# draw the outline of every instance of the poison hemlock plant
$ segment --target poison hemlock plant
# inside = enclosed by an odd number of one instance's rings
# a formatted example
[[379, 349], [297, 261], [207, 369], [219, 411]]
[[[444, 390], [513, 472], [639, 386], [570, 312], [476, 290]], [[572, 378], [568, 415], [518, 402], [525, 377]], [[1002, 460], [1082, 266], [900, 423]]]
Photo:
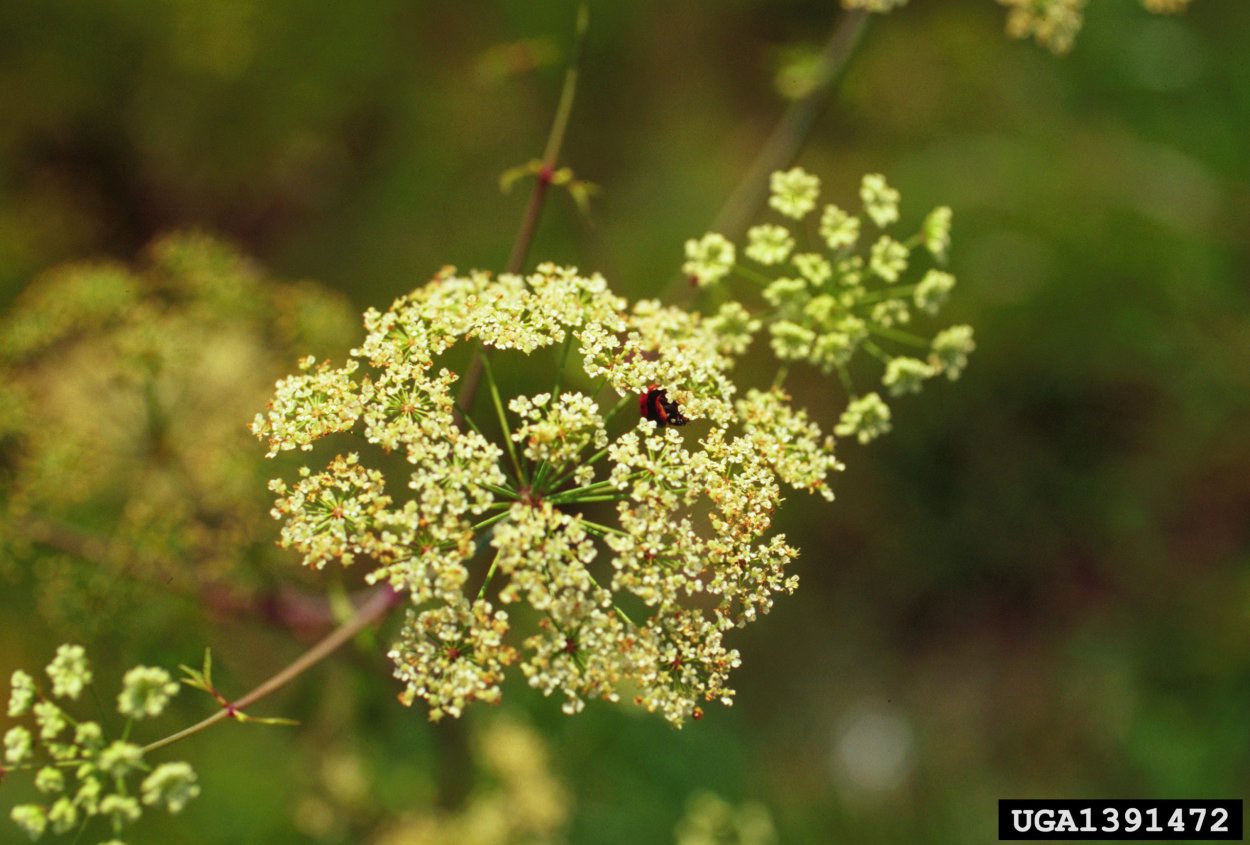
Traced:
[[[869, 175], [860, 187], [866, 222], [830, 204], [819, 213], [820, 245], [796, 254], [796, 237], [784, 225], [764, 224], [749, 231], [742, 263], [733, 244], [716, 233], [688, 243], [685, 271], [698, 286], [714, 285], [736, 272], [759, 286], [747, 303], [730, 298], [711, 316], [646, 299], [630, 306], [601, 277], [546, 263], [529, 275], [443, 270], [425, 286], [365, 316], [366, 339], [343, 365], [305, 359], [302, 373], [284, 380], [252, 428], [274, 455], [346, 433], [359, 445], [272, 485], [283, 543], [310, 567], [367, 565], [369, 580], [406, 594], [411, 605], [401, 640], [391, 652], [406, 703], [425, 698], [432, 719], [459, 715], [471, 701], [498, 702], [506, 668], [515, 663], [532, 687], [562, 696], [566, 713], [579, 712], [589, 698], [628, 699], [677, 723], [701, 716], [708, 701], [732, 702], [728, 678], [741, 659], [724, 637], [768, 612], [777, 593], [793, 591], [798, 581], [786, 568], [798, 552], [770, 529], [785, 486], [832, 498], [828, 475], [840, 469], [830, 436], [786, 395], [782, 383], [792, 363], [806, 362], [851, 386], [851, 363], [863, 349], [884, 366], [883, 386], [892, 396], [912, 392], [939, 373], [956, 379], [974, 346], [968, 326], [947, 328], [929, 342], [899, 327], [938, 310], [954, 284], [954, 276], [932, 269], [913, 284], [900, 284], [916, 252], [944, 261], [949, 243], [950, 209], [939, 208], [904, 242], [882, 233], [860, 250], [860, 229], [884, 229], [899, 220], [898, 194], [880, 175]], [[773, 175], [770, 205], [795, 227], [817, 213], [820, 180], [797, 168]], [[853, 394], [836, 432], [866, 442], [889, 429], [889, 408], [876, 391], [859, 396]], [[738, 389], [734, 366], [765, 326], [780, 369], [768, 389]], [[456, 375], [441, 362], [462, 343], [470, 345], [485, 374], [488, 400], [456, 402]], [[501, 359], [520, 354], [551, 375], [551, 389], [515, 396], [495, 375]], [[399, 453], [409, 466], [398, 476], [372, 466], [368, 454]], [[923, 357], [887, 353], [890, 344], [918, 349]]]
[[[208, 660], [181, 680], [212, 695], [221, 709], [199, 723], [142, 746], [130, 742], [130, 724], [158, 716], [179, 687], [166, 670], [139, 666], [125, 673], [116, 709], [129, 721], [119, 739], [66, 711], [93, 680], [83, 648], [64, 644], [47, 668], [47, 689], [21, 670], [12, 675], [2, 774], [27, 770], [45, 800], [13, 807], [9, 817], [30, 837], [73, 832], [102, 817], [116, 837], [150, 805], [178, 813], [200, 790], [187, 763], [150, 764], [148, 754], [223, 720], [281, 722], [247, 716], [242, 709], [279, 688], [403, 602], [405, 625], [389, 653], [404, 705], [424, 700], [431, 720], [460, 716], [471, 702], [498, 702], [510, 670], [575, 714], [591, 699], [629, 700], [678, 724], [702, 717], [706, 703], [733, 701], [729, 678], [741, 655], [725, 640], [770, 610], [776, 595], [796, 589], [795, 550], [772, 525], [790, 489], [833, 499], [834, 435], [867, 443], [891, 430], [890, 401], [962, 373], [976, 345], [969, 325], [915, 329], [940, 313], [956, 283], [947, 266], [952, 212], [939, 206], [912, 232], [898, 233], [900, 194], [879, 173], [862, 177], [858, 212], [821, 201], [821, 181], [801, 168], [777, 171], [769, 181], [772, 220], [687, 241], [682, 269], [699, 301], [692, 307], [619, 298], [601, 275], [546, 263], [521, 273], [546, 189], [564, 186], [583, 207], [593, 188], [557, 161], [577, 78], [573, 63], [544, 157], [505, 174], [505, 184], [534, 177], [534, 194], [507, 272], [441, 270], [424, 286], [365, 316], [366, 337], [343, 363], [305, 353], [343, 346], [343, 301], [312, 288], [269, 282], [234, 253], [198, 236], [158, 242], [142, 274], [112, 265], [79, 266], [50, 275], [32, 288], [0, 330], [0, 442], [20, 459], [7, 467], [0, 519], [13, 559], [28, 559], [35, 548], [98, 564], [106, 577], [139, 572], [201, 596], [221, 578], [250, 581], [240, 562], [263, 559], [260, 526], [269, 503], [240, 444], [242, 404], [222, 405], [186, 350], [226, 343], [230, 397], [249, 403], [278, 364], [301, 349], [300, 373], [281, 379], [251, 431], [295, 469], [269, 484], [281, 543], [311, 569], [359, 566], [372, 587], [346, 620], [296, 661], [238, 700], [215, 689]], [[1064, 53], [1082, 24], [1083, 0], [998, 0], [1008, 8], [1008, 31]], [[743, 841], [773, 841], [772, 826], [758, 811], [700, 799], [678, 833], [683, 842], [731, 832]], [[831, 84], [870, 12], [890, 12], [907, 0], [842, 0], [849, 13], [833, 38], [847, 50], [813, 75], [792, 107], [800, 114]], [[823, 426], [785, 391], [794, 367], [809, 368], [841, 385], [847, 405]], [[82, 424], [82, 386], [101, 371], [122, 386]], [[110, 517], [106, 543], [74, 524], [92, 506]], [[775, 360], [772, 382], [750, 384], [739, 363]], [[521, 363], [548, 376], [541, 390], [510, 381]], [[1151, 12], [1179, 13], [1188, 0], [1142, 0]], [[116, 496], [116, 478], [144, 478], [136, 496]], [[291, 460], [318, 448], [332, 454], [302, 467]], [[312, 615], [323, 624], [333, 616], [324, 600]]]

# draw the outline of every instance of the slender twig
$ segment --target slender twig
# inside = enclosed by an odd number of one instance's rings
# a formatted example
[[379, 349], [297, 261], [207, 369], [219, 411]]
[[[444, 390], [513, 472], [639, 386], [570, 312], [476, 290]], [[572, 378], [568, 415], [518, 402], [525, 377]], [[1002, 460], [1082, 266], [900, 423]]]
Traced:
[[541, 161], [541, 167], [532, 190], [529, 204], [508, 263], [509, 272], [520, 272], [533, 237], [546, 195], [557, 167], [575, 97], [581, 62], [585, 51], [586, 35], [589, 23], [589, 10], [587, 2], [579, 5], [575, 34], [574, 50], [565, 75], [560, 98]]
[[[576, 24], [574, 48], [564, 79], [559, 102], [549, 132], [540, 166], [506, 268], [506, 272], [517, 273], [522, 271], [526, 256], [532, 243], [564, 142], [575, 97], [581, 62], [585, 51], [586, 34], [589, 26], [589, 10], [586, 1], [579, 6]], [[471, 405], [482, 376], [481, 355], [474, 357], [466, 371], [457, 400], [458, 407], [468, 409]]]
[[144, 746], [144, 754], [172, 744], [198, 733], [227, 718], [235, 718], [237, 713], [285, 686], [305, 671], [328, 656], [362, 630], [386, 616], [389, 611], [398, 604], [399, 594], [388, 586], [382, 586], [359, 607], [353, 615], [328, 635], [286, 667], [249, 692], [199, 723]]

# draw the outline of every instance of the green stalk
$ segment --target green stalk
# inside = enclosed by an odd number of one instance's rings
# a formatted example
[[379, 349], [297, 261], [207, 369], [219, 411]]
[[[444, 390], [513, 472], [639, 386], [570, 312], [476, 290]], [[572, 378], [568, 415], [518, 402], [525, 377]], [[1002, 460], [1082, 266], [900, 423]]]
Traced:
[[909, 332], [902, 331], [869, 324], [869, 330], [873, 333], [886, 338], [918, 348], [928, 349], [930, 344], [922, 338]]
[[[536, 179], [506, 268], [506, 272], [517, 273], [523, 269], [526, 255], [532, 243], [543, 208], [552, 176], [557, 166], [567, 130], [575, 95], [589, 22], [588, 4], [584, 1], [579, 7], [576, 24], [574, 48], [571, 61], [566, 71], [559, 102], [549, 133], [543, 156], [541, 169]], [[480, 382], [483, 368], [481, 356], [475, 356], [467, 370], [456, 402], [460, 407], [470, 408]]]

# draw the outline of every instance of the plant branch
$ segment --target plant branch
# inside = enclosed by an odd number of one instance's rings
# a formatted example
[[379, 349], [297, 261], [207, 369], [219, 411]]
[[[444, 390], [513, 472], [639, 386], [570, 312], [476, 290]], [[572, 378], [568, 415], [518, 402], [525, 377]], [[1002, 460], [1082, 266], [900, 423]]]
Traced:
[[507, 266], [508, 272], [520, 272], [532, 241], [551, 181], [558, 163], [575, 97], [581, 62], [584, 55], [586, 38], [589, 22], [589, 10], [586, 1], [579, 5], [575, 34], [574, 48], [564, 79], [559, 102], [551, 126], [541, 162], [541, 168], [536, 177], [528, 205]]
[[359, 606], [354, 614], [328, 635], [286, 667], [249, 692], [198, 723], [143, 747], [144, 754], [172, 744], [198, 733], [225, 719], [235, 718], [239, 712], [281, 688], [332, 653], [362, 630], [385, 617], [398, 603], [399, 593], [384, 584]]
[[[559, 102], [550, 128], [541, 163], [505, 271], [516, 274], [522, 271], [526, 256], [532, 243], [565, 138], [575, 96], [589, 23], [589, 4], [583, 1], [579, 6], [575, 32], [574, 48], [564, 79]], [[456, 402], [459, 408], [469, 409], [480, 383], [482, 373], [481, 354], [474, 356], [467, 370]]]

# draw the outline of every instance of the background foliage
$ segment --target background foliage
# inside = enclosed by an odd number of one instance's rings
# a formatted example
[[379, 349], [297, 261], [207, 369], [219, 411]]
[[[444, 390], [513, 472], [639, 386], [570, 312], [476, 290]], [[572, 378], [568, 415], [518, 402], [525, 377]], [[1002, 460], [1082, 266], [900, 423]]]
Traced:
[[[792, 501], [783, 526], [801, 549], [801, 589], [743, 637], [738, 704], [676, 733], [660, 719], [601, 705], [574, 719], [515, 683], [501, 714], [536, 723], [566, 794], [569, 842], [667, 841], [691, 794], [704, 790], [767, 804], [784, 841], [982, 841], [992, 837], [995, 798], [1007, 796], [1242, 796], [1250, 786], [1250, 355], [1250, 162], [1244, 142], [1250, 131], [1249, 5], [1202, 0], [1180, 19], [1151, 17], [1130, 1], [1093, 3], [1073, 54], [1063, 59], [1002, 37], [1002, 10], [987, 0], [916, 3], [873, 24], [800, 160], [851, 204], [861, 172], [882, 171], [903, 191], [905, 221], [942, 202], [956, 209], [952, 267], [961, 284], [950, 318], [976, 324], [979, 351], [963, 381], [895, 406], [896, 432], [867, 450], [845, 443], [837, 503]], [[0, 305], [51, 264], [98, 255], [129, 261], [159, 233], [193, 226], [228, 237], [282, 278], [315, 278], [348, 296], [354, 309], [385, 305], [444, 265], [501, 267], [524, 200], [498, 193], [498, 174], [542, 149], [573, 11], [563, 2], [305, 4], [289, 2], [13, 2], [0, 7]], [[830, 2], [607, 3], [596, 9], [565, 161], [602, 188], [587, 220], [567, 201], [550, 205], [532, 254], [601, 271], [627, 296], [655, 294], [674, 277], [685, 238], [702, 233], [784, 105], [773, 82], [787, 61], [819, 45], [834, 17]], [[473, 766], [466, 745], [501, 713], [471, 713], [464, 729], [428, 727], [421, 712], [396, 707], [383, 648], [367, 642], [303, 679], [265, 709], [303, 720], [298, 731], [230, 726], [189, 741], [206, 794], [177, 820], [145, 819], [135, 839], [193, 842], [358, 842], [381, 836], [390, 819], [508, 781], [507, 767]], [[303, 648], [287, 630], [173, 599], [153, 587], [99, 588], [68, 613], [36, 613], [37, 570], [6, 566], [0, 598], [0, 667], [39, 666], [51, 656], [48, 643], [83, 638], [104, 664], [194, 662], [203, 643], [213, 644], [221, 681], [243, 691]], [[151, 625], [100, 625], [98, 615], [156, 606]], [[209, 703], [183, 694], [177, 706], [189, 722]], [[27, 789], [14, 779], [4, 787], [6, 807]]]

